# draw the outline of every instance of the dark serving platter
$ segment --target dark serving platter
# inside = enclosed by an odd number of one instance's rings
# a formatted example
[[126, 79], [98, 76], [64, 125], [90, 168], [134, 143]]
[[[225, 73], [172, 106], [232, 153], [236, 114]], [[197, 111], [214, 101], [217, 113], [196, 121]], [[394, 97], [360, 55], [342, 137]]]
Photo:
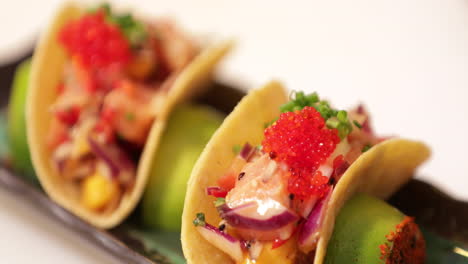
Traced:
[[[0, 187], [10, 191], [11, 195], [30, 203], [34, 204], [37, 209], [45, 212], [62, 224], [73, 230], [108, 252], [118, 257], [124, 263], [185, 263], [180, 244], [180, 234], [145, 228], [140, 224], [138, 210], [122, 224], [115, 228], [107, 231], [95, 228], [58, 205], [45, 194], [37, 183], [31, 182], [8, 166], [7, 151], [8, 147], [5, 111], [0, 114]], [[407, 215], [414, 216], [422, 228], [427, 242], [427, 263], [432, 264], [440, 263], [455, 264], [468, 263], [468, 203], [455, 200], [432, 185], [419, 180], [412, 180], [390, 199], [390, 203], [397, 207]], [[207, 93], [196, 100], [200, 103], [209, 105], [225, 113], [229, 113], [244, 94], [241, 90], [230, 86], [214, 82]], [[6, 109], [8, 101], [12, 78], [16, 66], [24, 59], [30, 56], [30, 53], [12, 64], [0, 66], [0, 109]]]

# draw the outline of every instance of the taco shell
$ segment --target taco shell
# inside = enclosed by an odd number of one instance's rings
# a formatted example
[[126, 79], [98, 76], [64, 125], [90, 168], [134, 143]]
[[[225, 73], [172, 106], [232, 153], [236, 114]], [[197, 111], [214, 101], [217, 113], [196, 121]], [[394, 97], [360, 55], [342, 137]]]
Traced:
[[[197, 231], [192, 222], [197, 213], [203, 212], [207, 222], [217, 224], [221, 220], [213, 203], [214, 198], [206, 195], [206, 187], [217, 185], [217, 179], [227, 171], [236, 155], [231, 148], [236, 145], [242, 145], [247, 142], [253, 145], [260, 145], [263, 138], [264, 125], [278, 117], [280, 113], [279, 106], [287, 102], [287, 93], [280, 83], [273, 81], [259, 89], [252, 91], [239, 103], [232, 113], [228, 116], [207, 145], [193, 169], [188, 185], [182, 221], [182, 244], [184, 253], [188, 263], [233, 263], [232, 259], [226, 254], [205, 240]], [[394, 138], [379, 143], [363, 154], [349, 167], [337, 184], [327, 205], [325, 213], [321, 236], [318, 243], [313, 264], [322, 264], [326, 253], [327, 245], [332, 233], [335, 219], [343, 204], [356, 193], [363, 192], [384, 199], [389, 197], [412, 177], [417, 166], [424, 162], [430, 156], [430, 151], [427, 146], [420, 142], [403, 139]]]
[[160, 137], [164, 129], [166, 121], [172, 108], [180, 102], [190, 98], [194, 95], [203, 92], [206, 82], [209, 81], [216, 65], [233, 46], [232, 41], [221, 42], [215, 45], [204, 48], [199, 53], [174, 79], [170, 78], [166, 81], [171, 87], [160, 110], [158, 115], [153, 123], [139, 161], [137, 165], [136, 182], [132, 190], [128, 193], [124, 194], [117, 208], [110, 213], [101, 213], [92, 211], [83, 207], [79, 201], [79, 193], [78, 189], [59, 175], [53, 168], [51, 162], [51, 152], [45, 143], [52, 117], [49, 109], [57, 96], [56, 86], [60, 82], [67, 57], [66, 52], [57, 40], [57, 35], [61, 27], [69, 21], [77, 18], [86, 11], [77, 5], [70, 3], [61, 8], [49, 26], [47, 31], [42, 35], [34, 54], [32, 65], [30, 87], [27, 99], [26, 119], [28, 143], [30, 147], [33, 164], [37, 175], [44, 189], [51, 198], [65, 208], [97, 227], [102, 228], [110, 228], [115, 226], [128, 216], [140, 200], [150, 174], [151, 162], [156, 152]]

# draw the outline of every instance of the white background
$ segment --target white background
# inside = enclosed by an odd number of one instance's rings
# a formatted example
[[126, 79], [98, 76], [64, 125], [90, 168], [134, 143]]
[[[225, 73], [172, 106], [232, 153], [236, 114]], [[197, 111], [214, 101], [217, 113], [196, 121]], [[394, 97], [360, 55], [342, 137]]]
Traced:
[[[331, 100], [336, 107], [345, 108], [364, 101], [373, 115], [374, 126], [379, 133], [397, 135], [425, 141], [433, 150], [432, 159], [418, 172], [418, 177], [436, 184], [457, 198], [468, 200], [468, 160], [465, 151], [468, 147], [468, 73], [468, 0], [396, 0], [262, 1], [242, 0], [156, 1], [140, 1], [123, 3], [150, 15], [171, 15], [189, 31], [235, 37], [238, 41], [237, 48], [221, 67], [220, 75], [223, 80], [249, 88], [254, 88], [274, 77], [283, 81], [290, 89], [316, 91]], [[0, 189], [0, 263], [115, 263], [115, 259], [86, 242], [22, 201], [11, 198], [7, 192]], [[38, 1], [17, 0], [13, 1], [0, 0], [0, 63], [5, 63], [30, 46], [40, 29], [44, 28], [60, 1], [56, 0]]]

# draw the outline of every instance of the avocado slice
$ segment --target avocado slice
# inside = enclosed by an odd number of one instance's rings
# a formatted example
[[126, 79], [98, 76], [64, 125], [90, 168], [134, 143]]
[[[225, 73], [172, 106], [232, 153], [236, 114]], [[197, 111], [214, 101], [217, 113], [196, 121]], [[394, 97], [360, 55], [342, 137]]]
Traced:
[[37, 181], [31, 161], [29, 149], [27, 142], [26, 131], [25, 111], [26, 103], [26, 98], [28, 89], [31, 64], [30, 58], [20, 64], [17, 68], [14, 77], [8, 110], [7, 132], [9, 141], [9, 152], [13, 168], [19, 172], [32, 182], [37, 183]]
[[425, 246], [424, 239], [418, 227], [414, 222], [412, 218], [406, 216], [395, 208], [385, 202], [373, 197], [362, 194], [358, 194], [350, 200], [344, 206], [336, 219], [333, 234], [328, 246], [325, 264], [332, 264], [344, 263], [357, 264], [398, 263], [413, 263], [415, 264], [424, 263], [425, 253]]
[[180, 231], [181, 219], [186, 189], [186, 185], [194, 165], [202, 151], [212, 135], [221, 124], [223, 119], [222, 115], [212, 109], [205, 106], [185, 104], [177, 107], [171, 115], [166, 128], [162, 136], [156, 156], [153, 162], [152, 172], [142, 200], [142, 215], [143, 223], [147, 226], [172, 231]]

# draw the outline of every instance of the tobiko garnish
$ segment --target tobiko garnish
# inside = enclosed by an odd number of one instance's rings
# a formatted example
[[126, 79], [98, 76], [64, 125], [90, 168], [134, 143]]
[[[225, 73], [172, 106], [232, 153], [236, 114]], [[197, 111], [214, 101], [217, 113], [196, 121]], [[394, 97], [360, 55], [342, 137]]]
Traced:
[[272, 154], [276, 160], [284, 162], [289, 166], [291, 175], [290, 174], [288, 185], [288, 191], [300, 198], [305, 198], [313, 195], [322, 196], [328, 191], [328, 178], [324, 176], [317, 170], [322, 163], [332, 154], [340, 140], [337, 129], [329, 129], [325, 124], [325, 120], [315, 108], [307, 106], [301, 110], [297, 110], [293, 112], [286, 112], [281, 114], [278, 120], [264, 131], [265, 138], [262, 143], [264, 152]]
[[76, 20], [70, 22], [63, 27], [59, 34], [59, 40], [65, 47], [72, 56], [78, 56], [83, 63], [87, 66], [102, 67], [106, 67], [112, 65], [125, 65], [130, 61], [131, 53], [129, 41], [125, 37], [118, 26], [106, 21], [105, 14], [101, 11], [97, 11], [99, 12], [87, 14]]

